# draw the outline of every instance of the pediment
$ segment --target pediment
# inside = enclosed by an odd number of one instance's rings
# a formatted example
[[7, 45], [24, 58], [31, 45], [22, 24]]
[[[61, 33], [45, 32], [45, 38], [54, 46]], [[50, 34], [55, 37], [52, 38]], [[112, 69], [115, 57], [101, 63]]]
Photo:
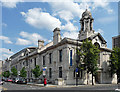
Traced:
[[[94, 39], [99, 40], [98, 39], [102, 42], [102, 44], [106, 44], [107, 43], [100, 33], [97, 33], [93, 35], [88, 38], [92, 40]], [[97, 39], [96, 39], [96, 38], [97, 38]]]

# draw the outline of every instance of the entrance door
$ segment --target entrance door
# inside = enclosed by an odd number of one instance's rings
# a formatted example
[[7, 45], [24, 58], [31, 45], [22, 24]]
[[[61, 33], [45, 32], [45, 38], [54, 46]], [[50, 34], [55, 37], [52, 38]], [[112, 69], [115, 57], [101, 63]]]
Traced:
[[100, 72], [97, 72], [96, 76], [95, 77], [95, 82], [99, 84], [100, 82]]

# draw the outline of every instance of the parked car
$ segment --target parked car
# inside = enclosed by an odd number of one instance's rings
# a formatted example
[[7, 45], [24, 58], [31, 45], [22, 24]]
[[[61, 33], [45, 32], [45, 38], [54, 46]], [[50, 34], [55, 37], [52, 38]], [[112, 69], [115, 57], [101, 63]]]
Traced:
[[18, 83], [16, 82], [20, 79], [18, 78], [13, 78], [12, 81], [12, 83]]
[[4, 81], [7, 82], [8, 82], [8, 78], [5, 78]]
[[12, 81], [11, 77], [10, 79], [7, 79], [7, 82], [12, 82]]
[[4, 83], [1, 79], [0, 81], [0, 85], [3, 85]]
[[16, 82], [19, 84], [27, 84], [27, 83], [26, 79], [22, 78], [18, 78], [20, 79]]

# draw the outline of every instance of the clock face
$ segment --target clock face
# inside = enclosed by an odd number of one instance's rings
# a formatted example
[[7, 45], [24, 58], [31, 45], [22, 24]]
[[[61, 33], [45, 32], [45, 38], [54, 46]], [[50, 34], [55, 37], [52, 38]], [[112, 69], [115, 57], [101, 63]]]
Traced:
[[85, 18], [88, 18], [88, 15], [86, 15]]

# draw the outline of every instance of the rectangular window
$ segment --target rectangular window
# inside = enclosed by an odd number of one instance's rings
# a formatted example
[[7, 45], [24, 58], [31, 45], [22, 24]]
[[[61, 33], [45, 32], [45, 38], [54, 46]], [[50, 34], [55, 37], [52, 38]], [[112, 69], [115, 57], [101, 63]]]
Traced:
[[59, 78], [62, 78], [62, 67], [59, 67]]
[[70, 66], [72, 66], [72, 50], [70, 50]]
[[49, 62], [51, 65], [52, 61], [52, 53], [50, 53], [49, 56]]
[[31, 58], [31, 62], [32, 64], [32, 60]]
[[15, 67], [17, 70], [17, 65]]
[[52, 68], [49, 68], [49, 78], [52, 78]]
[[28, 79], [30, 77], [29, 74], [29, 70], [28, 73]]
[[98, 62], [99, 66], [100, 64], [100, 53], [97, 55], [99, 55]]
[[26, 60], [26, 66], [28, 66], [28, 60]]
[[43, 67], [45, 64], [45, 56], [43, 56]]
[[62, 50], [59, 50], [59, 61], [62, 62]]
[[23, 64], [24, 66], [24, 61]]
[[34, 66], [36, 66], [36, 58], [34, 58]]
[[31, 79], [32, 77], [32, 70], [31, 72]]

